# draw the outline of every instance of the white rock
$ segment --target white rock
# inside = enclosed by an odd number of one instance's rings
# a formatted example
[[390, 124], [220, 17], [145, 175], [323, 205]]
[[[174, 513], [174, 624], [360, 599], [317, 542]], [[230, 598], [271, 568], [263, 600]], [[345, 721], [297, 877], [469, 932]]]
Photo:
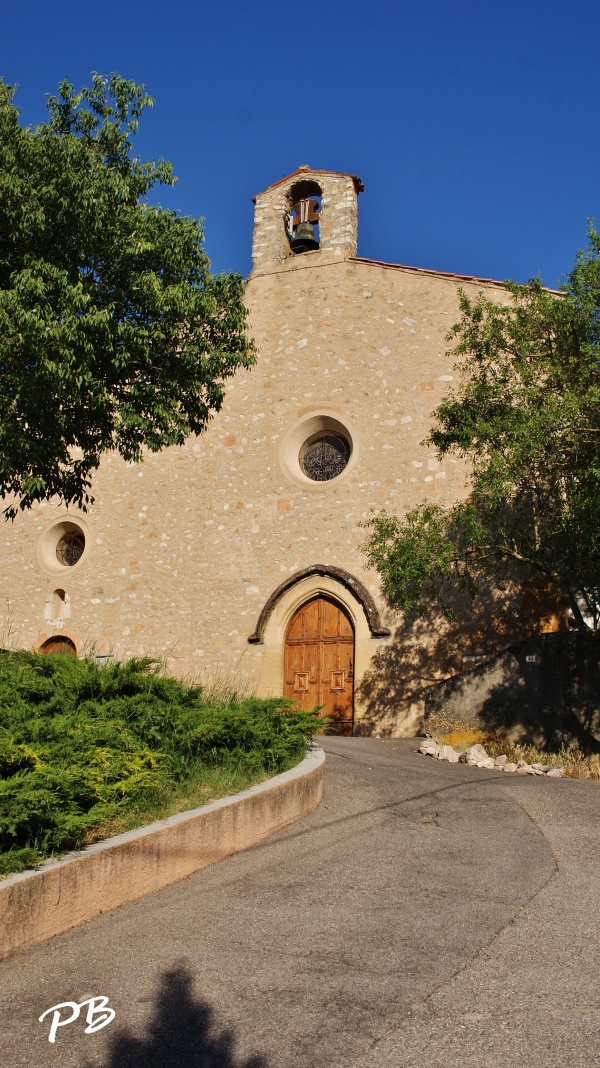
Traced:
[[540, 762], [535, 762], [531, 766], [535, 771], [543, 774], [547, 773], [550, 769], [549, 765], [544, 764]]
[[517, 771], [517, 767], [516, 763], [512, 762], [508, 762], [507, 764], [503, 765], [503, 771], [513, 773]]
[[480, 768], [494, 769], [495, 763], [494, 759], [490, 757], [487, 757], [477, 761], [476, 766]]
[[554, 767], [547, 772], [546, 777], [556, 778], [560, 778], [564, 777], [565, 767]]
[[506, 765], [508, 761], [507, 755], [503, 754], [496, 757], [493, 764], [497, 767], [502, 767]]
[[460, 755], [459, 759], [461, 763], [465, 763], [471, 765], [477, 765], [480, 760], [488, 759], [488, 755], [482, 744], [475, 744], [467, 749]]
[[439, 743], [429, 738], [423, 741], [419, 747], [418, 752], [424, 755], [429, 755], [433, 757], [437, 757], [441, 748]]
[[438, 759], [447, 761], [453, 763], [458, 762], [459, 757], [455, 750], [450, 745], [441, 745], [438, 754]]
[[534, 775], [537, 773], [533, 768], [527, 761], [523, 760], [519, 760], [517, 763], [516, 768], [517, 773], [524, 774]]

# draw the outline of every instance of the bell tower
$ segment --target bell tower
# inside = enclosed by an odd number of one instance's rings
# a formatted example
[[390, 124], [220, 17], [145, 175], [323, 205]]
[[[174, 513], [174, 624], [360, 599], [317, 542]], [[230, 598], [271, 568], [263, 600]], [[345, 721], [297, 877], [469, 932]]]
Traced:
[[356, 255], [357, 247], [357, 196], [364, 188], [358, 176], [337, 172], [313, 170], [305, 165], [274, 184], [253, 198], [255, 209], [253, 241], [253, 274], [269, 273], [319, 263], [344, 260]]

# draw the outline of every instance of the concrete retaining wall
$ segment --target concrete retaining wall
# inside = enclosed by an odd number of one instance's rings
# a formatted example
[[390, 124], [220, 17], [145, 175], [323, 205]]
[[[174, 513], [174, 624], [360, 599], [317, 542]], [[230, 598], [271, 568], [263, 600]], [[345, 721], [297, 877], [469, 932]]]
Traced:
[[36, 871], [16, 874], [0, 884], [0, 960], [27, 949], [69, 929], [148, 893], [162, 888], [257, 842], [315, 810], [322, 796], [325, 753], [318, 747], [312, 745], [307, 756], [297, 767], [238, 794], [92, 845], [78, 854], [59, 861], [48, 861]]

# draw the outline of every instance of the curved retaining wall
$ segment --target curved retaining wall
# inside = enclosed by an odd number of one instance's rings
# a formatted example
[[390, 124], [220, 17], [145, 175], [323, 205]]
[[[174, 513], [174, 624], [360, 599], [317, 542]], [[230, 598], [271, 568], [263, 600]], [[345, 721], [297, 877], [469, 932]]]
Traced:
[[325, 754], [318, 746], [311, 746], [305, 759], [294, 768], [238, 794], [218, 800], [201, 808], [181, 813], [139, 829], [102, 841], [60, 861], [47, 861], [35, 871], [13, 875], [0, 884], [0, 959], [29, 948], [84, 922], [153, 891], [160, 889], [232, 854], [247, 848], [289, 824], [311, 813], [318, 805], [322, 796]]

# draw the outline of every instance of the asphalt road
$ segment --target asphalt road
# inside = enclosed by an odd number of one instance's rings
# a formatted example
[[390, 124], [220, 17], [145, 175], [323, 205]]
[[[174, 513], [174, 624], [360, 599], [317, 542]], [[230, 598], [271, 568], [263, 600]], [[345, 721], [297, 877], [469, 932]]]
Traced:
[[[327, 738], [326, 796], [317, 813], [258, 846], [0, 965], [0, 1063], [2, 1067], [59, 1065], [63, 1068], [421, 1068], [590, 1065], [600, 1063], [600, 957], [597, 929], [600, 912], [600, 787], [596, 784], [512, 776], [433, 761], [415, 753], [415, 741]], [[101, 1030], [86, 1034], [84, 1012], [48, 1043], [50, 1017], [40, 1024], [37, 1017], [59, 1002], [80, 1002], [99, 995], [107, 996], [116, 1018]]]

